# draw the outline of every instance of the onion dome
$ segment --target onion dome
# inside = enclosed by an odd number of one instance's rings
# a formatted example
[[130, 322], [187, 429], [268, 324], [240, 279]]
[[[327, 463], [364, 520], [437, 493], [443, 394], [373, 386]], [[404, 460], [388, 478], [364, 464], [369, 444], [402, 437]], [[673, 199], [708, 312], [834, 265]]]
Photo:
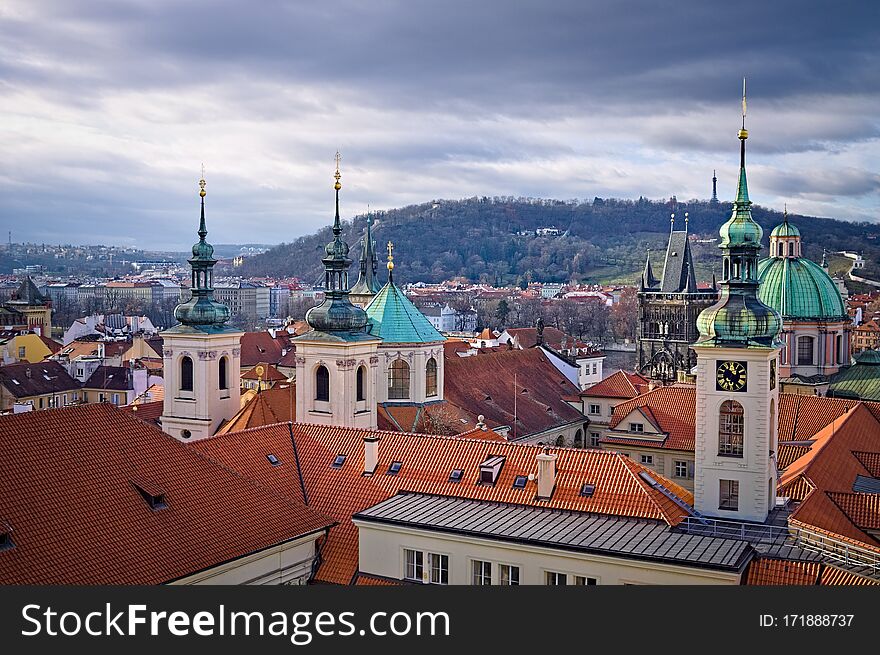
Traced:
[[174, 312], [175, 319], [183, 325], [197, 328], [203, 331], [221, 331], [227, 329], [222, 325], [230, 319], [230, 311], [227, 306], [216, 301], [213, 296], [213, 266], [217, 263], [213, 256], [213, 247], [205, 240], [207, 235], [204, 199], [206, 194], [204, 177], [199, 181], [201, 202], [201, 213], [198, 234], [200, 239], [192, 248], [192, 258], [188, 259], [192, 270], [191, 290], [193, 295], [190, 300], [177, 306]]

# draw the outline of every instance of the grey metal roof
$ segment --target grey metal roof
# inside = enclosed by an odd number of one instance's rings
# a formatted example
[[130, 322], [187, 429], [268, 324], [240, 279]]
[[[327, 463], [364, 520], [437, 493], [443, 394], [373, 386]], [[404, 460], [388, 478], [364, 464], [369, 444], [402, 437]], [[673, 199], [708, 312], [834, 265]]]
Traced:
[[353, 519], [473, 536], [502, 541], [525, 543], [568, 550], [728, 571], [741, 571], [754, 553], [754, 548], [746, 541], [690, 534], [674, 531], [661, 521], [605, 515], [426, 494], [402, 492], [354, 515]]
[[660, 291], [667, 293], [676, 293], [686, 291], [697, 291], [693, 262], [689, 245], [688, 235], [687, 231], [673, 231], [670, 235], [665, 261], [662, 281]]

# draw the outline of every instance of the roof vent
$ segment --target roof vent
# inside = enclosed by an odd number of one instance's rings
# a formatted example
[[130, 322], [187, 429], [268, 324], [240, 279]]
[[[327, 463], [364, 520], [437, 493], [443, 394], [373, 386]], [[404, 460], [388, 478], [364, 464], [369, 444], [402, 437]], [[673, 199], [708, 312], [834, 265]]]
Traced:
[[279, 459], [273, 454], [269, 453], [271, 454], [267, 454], [267, 459], [272, 466], [279, 466], [281, 463]]
[[590, 483], [584, 483], [580, 490], [580, 496], [585, 497], [592, 497], [595, 491], [595, 485]]
[[480, 484], [487, 485], [494, 485], [496, 482], [505, 461], [505, 457], [501, 456], [496, 456], [490, 455], [480, 466]]
[[131, 482], [145, 500], [152, 510], [157, 511], [167, 507], [166, 494], [164, 490], [157, 486], [149, 482], [142, 479], [132, 479]]

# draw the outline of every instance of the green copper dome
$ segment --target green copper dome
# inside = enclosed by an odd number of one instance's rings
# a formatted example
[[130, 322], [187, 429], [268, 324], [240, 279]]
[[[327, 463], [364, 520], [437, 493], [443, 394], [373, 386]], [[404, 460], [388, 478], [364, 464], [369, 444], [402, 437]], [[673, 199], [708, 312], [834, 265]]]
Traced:
[[199, 240], [192, 248], [192, 257], [188, 260], [191, 267], [191, 286], [192, 296], [190, 300], [177, 306], [174, 311], [174, 317], [183, 326], [206, 332], [219, 332], [231, 330], [225, 324], [230, 318], [230, 311], [227, 306], [216, 301], [213, 296], [213, 266], [217, 263], [213, 256], [213, 247], [205, 241], [207, 235], [204, 200], [205, 194], [205, 182], [203, 178], [200, 183], [201, 208], [200, 223], [198, 232]]
[[758, 266], [758, 277], [761, 282], [758, 293], [761, 300], [778, 311], [786, 320], [833, 319], [849, 320], [845, 306], [837, 287], [826, 271], [809, 259], [788, 257], [771, 257], [760, 262]]
[[445, 338], [399, 289], [390, 278], [389, 281], [370, 302], [366, 309], [368, 320], [368, 332], [383, 339], [384, 343], [433, 343], [445, 341]]
[[754, 346], [775, 347], [783, 323], [777, 311], [761, 302], [756, 296], [731, 294], [728, 289], [722, 288], [721, 298], [716, 304], [704, 310], [697, 318], [697, 328], [701, 335], [700, 342], [708, 342], [717, 345], [735, 344], [745, 346]]
[[800, 237], [801, 235], [799, 229], [794, 225], [790, 223], [787, 220], [774, 228], [771, 233], [770, 237]]
[[751, 201], [749, 200], [745, 168], [743, 164], [740, 170], [737, 198], [730, 218], [720, 229], [720, 247], [752, 247], [760, 250], [763, 231], [759, 224], [752, 219], [750, 211]]

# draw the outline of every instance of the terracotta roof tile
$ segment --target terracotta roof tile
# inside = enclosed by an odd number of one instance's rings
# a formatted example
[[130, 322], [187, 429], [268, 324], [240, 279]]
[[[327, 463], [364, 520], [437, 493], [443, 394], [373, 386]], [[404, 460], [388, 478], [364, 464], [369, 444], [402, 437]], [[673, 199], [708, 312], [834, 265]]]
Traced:
[[636, 408], [644, 408], [649, 411], [653, 420], [668, 437], [662, 444], [663, 448], [691, 451], [695, 449], [695, 429], [694, 425], [696, 394], [695, 386], [675, 385], [660, 387], [615, 406], [609, 427], [613, 429]]
[[821, 568], [821, 562], [794, 561], [766, 558], [755, 558], [750, 562], [745, 584], [750, 585], [817, 585]]
[[863, 530], [880, 530], [880, 494], [862, 493], [827, 492], [829, 497], [849, 519], [855, 525]]
[[779, 443], [778, 447], [777, 464], [779, 470], [783, 470], [787, 468], [800, 457], [809, 452], [810, 446], [806, 445]]
[[282, 359], [282, 344], [266, 331], [259, 332], [245, 332], [241, 338], [241, 368], [250, 368], [262, 362], [277, 365]]
[[217, 430], [217, 434], [224, 434], [237, 431], [296, 420], [295, 405], [296, 392], [295, 384], [284, 384], [258, 392], [228, 421]]
[[597, 397], [630, 399], [648, 391], [648, 379], [640, 375], [618, 370], [601, 381], [589, 387], [580, 393], [580, 397]]
[[[536, 471], [535, 457], [542, 447], [514, 443], [363, 430], [294, 423], [292, 427], [310, 506], [340, 522], [333, 528], [323, 553], [325, 559], [316, 576], [319, 581], [348, 584], [358, 568], [358, 535], [350, 516], [403, 490], [462, 497], [663, 520], [672, 525], [679, 522], [684, 511], [659, 490], [653, 488], [638, 474], [649, 469], [613, 452], [556, 447], [558, 475], [554, 497], [550, 502], [536, 500], [536, 482], [529, 481], [524, 489], [512, 489], [513, 478]], [[195, 449], [237, 471], [287, 495], [301, 494], [293, 463], [295, 459], [288, 425], [282, 424], [216, 436], [189, 444]], [[371, 433], [379, 436], [379, 463], [375, 476], [363, 477], [363, 437]], [[479, 465], [490, 455], [504, 455], [505, 462], [495, 486], [478, 485]], [[651, 471], [651, 476], [691, 505], [692, 494]], [[586, 481], [597, 486], [592, 497], [580, 497], [580, 489]], [[274, 453], [283, 463], [278, 467], [265, 466], [266, 453]], [[465, 472], [461, 482], [449, 482], [450, 471], [460, 468]], [[403, 463], [398, 475], [385, 474], [393, 460]], [[341, 469], [329, 466], [339, 453], [348, 456]]]
[[541, 349], [508, 350], [465, 357], [447, 353], [445, 359], [445, 399], [473, 417], [484, 415], [487, 422], [492, 426], [507, 425], [512, 426], [513, 437], [518, 439], [586, 419], [579, 411], [563, 400], [563, 397], [577, 393], [577, 387], [556, 369]]
[[826, 565], [822, 573], [819, 584], [826, 586], [840, 586], [844, 585], [851, 586], [880, 586], [880, 581], [862, 576], [858, 574], [835, 567], [836, 566]]
[[155, 400], [157, 401], [143, 402], [136, 404], [131, 404], [121, 408], [128, 411], [141, 420], [158, 425], [158, 420], [162, 415], [164, 411], [164, 400]]
[[[14, 547], [0, 555], [0, 582], [8, 584], [155, 584], [170, 581], [330, 526], [331, 521], [300, 503], [284, 497], [213, 462], [147, 423], [137, 420], [131, 413], [107, 404], [95, 404], [0, 417], [0, 461], [5, 462], [0, 482], [0, 519], [11, 526]], [[166, 492], [166, 508], [153, 511], [132, 483], [134, 479]]]

